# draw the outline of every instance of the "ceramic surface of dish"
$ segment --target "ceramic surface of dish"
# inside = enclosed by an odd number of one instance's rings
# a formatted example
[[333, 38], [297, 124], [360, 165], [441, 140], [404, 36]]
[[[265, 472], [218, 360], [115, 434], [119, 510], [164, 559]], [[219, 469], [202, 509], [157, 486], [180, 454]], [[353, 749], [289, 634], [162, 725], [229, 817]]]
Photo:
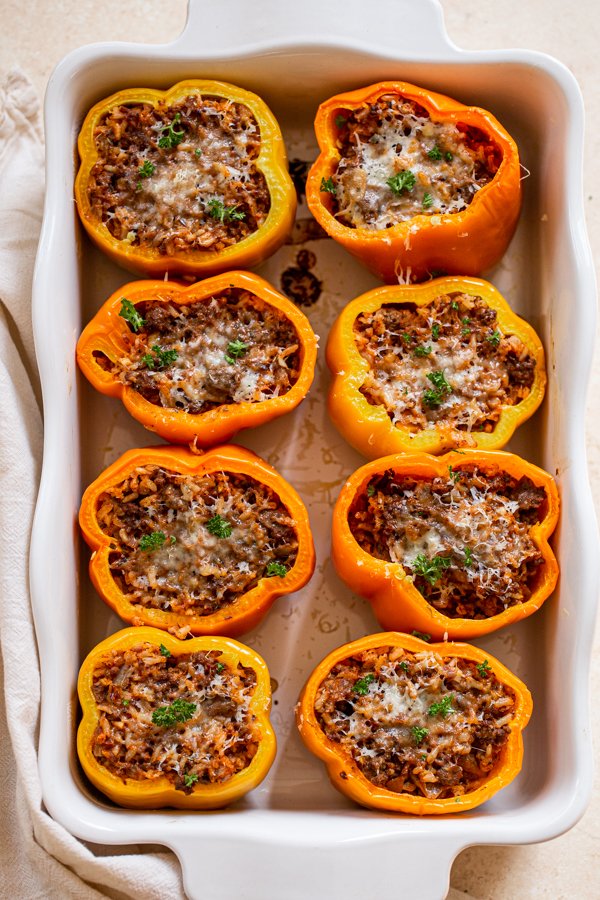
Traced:
[[[572, 826], [586, 806], [591, 780], [586, 684], [598, 584], [598, 546], [583, 445], [583, 412], [595, 321], [595, 288], [583, 219], [581, 185], [582, 101], [571, 73], [550, 58], [524, 51], [473, 53], [460, 51], [447, 42], [437, 2], [390, 4], [385, 34], [364, 23], [359, 0], [323, 5], [309, 0], [298, 11], [273, 2], [269, 14], [241, 16], [237, 0], [208, 5], [193, 1], [186, 31], [176, 43], [162, 47], [108, 44], [84, 48], [68, 56], [54, 73], [46, 98], [48, 191], [34, 290], [34, 320], [46, 418], [44, 466], [31, 550], [32, 594], [42, 669], [40, 764], [45, 803], [51, 814], [76, 836], [100, 843], [166, 844], [180, 856], [189, 897], [244, 894], [249, 879], [268, 868], [271, 897], [329, 896], [349, 900], [383, 893], [401, 866], [405, 891], [426, 900], [444, 897], [451, 860], [468, 844], [532, 842], [552, 837]], [[524, 769], [514, 783], [475, 813], [433, 821], [376, 814], [356, 808], [330, 788], [320, 765], [303, 750], [293, 724], [293, 707], [303, 682], [318, 660], [339, 644], [378, 629], [366, 603], [345, 591], [328, 561], [331, 508], [344, 478], [362, 463], [329, 423], [325, 406], [327, 380], [322, 350], [314, 387], [301, 408], [283, 422], [270, 424], [243, 439], [294, 484], [309, 508], [319, 558], [312, 584], [288, 601], [246, 640], [265, 658], [276, 681], [273, 718], [280, 749], [270, 775], [256, 791], [225, 814], [193, 816], [170, 811], [136, 813], [115, 808], [92, 790], [75, 765], [74, 737], [77, 714], [73, 693], [79, 663], [94, 644], [122, 626], [93, 592], [85, 574], [87, 556], [74, 539], [73, 520], [84, 487], [125, 449], [147, 443], [147, 435], [114, 400], [98, 395], [76, 375], [74, 351], [77, 336], [105, 298], [128, 278], [125, 272], [101, 256], [79, 233], [72, 213], [73, 146], [80, 123], [91, 104], [116, 89], [145, 84], [162, 88], [188, 77], [224, 78], [263, 95], [282, 125], [290, 159], [309, 161], [316, 157], [312, 121], [318, 101], [338, 91], [387, 78], [404, 79], [490, 109], [515, 137], [531, 177], [525, 182], [524, 208], [517, 233], [501, 265], [485, 275], [542, 336], [548, 358], [549, 390], [543, 408], [520, 429], [508, 448], [557, 475], [564, 516], [554, 544], [562, 570], [560, 589], [534, 617], [477, 643], [516, 672], [532, 690], [535, 711], [526, 735]], [[278, 288], [283, 280], [303, 301], [314, 328], [323, 338], [344, 303], [376, 284], [374, 278], [331, 241], [313, 238], [304, 204], [291, 239], [259, 272]], [[59, 305], [51, 288], [59, 279], [63, 287]], [[344, 871], [343, 892], [334, 872]]]

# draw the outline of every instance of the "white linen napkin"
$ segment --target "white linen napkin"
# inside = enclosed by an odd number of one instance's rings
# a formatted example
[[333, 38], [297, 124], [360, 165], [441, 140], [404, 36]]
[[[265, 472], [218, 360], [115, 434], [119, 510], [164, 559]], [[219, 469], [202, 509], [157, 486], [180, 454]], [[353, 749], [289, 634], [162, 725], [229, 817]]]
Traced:
[[[44, 152], [38, 100], [30, 82], [22, 72], [14, 70], [0, 89], [0, 620], [0, 652], [3, 665], [0, 669], [0, 807], [3, 821], [0, 842], [0, 896], [20, 900], [88, 900], [104, 897], [146, 900], [177, 900], [184, 897], [179, 866], [173, 853], [140, 846], [118, 848], [87, 845], [72, 836], [49, 816], [43, 806], [37, 763], [37, 749], [40, 678], [27, 575], [29, 539], [41, 465], [42, 443], [42, 422], [39, 384], [35, 361], [31, 322], [31, 282], [42, 213]], [[286, 900], [269, 894], [268, 873], [258, 887], [260, 900]], [[451, 890], [448, 900], [470, 900], [466, 894]]]

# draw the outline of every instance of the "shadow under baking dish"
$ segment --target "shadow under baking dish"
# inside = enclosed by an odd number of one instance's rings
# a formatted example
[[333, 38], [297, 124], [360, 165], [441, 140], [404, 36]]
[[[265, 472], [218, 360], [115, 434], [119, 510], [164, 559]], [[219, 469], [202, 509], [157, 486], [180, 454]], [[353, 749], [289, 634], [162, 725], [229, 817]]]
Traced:
[[[205, 62], [169, 55], [169, 47], [147, 56], [130, 48], [73, 54], [55, 77], [54, 96], [62, 96], [48, 128], [49, 204], [37, 271], [35, 295], [36, 340], [43, 383], [47, 426], [44, 477], [37, 513], [32, 554], [32, 588], [44, 683], [40, 759], [45, 801], [50, 812], [77, 836], [103, 843], [162, 842], [176, 850], [189, 867], [188, 848], [201, 839], [206, 855], [219, 858], [221, 842], [266, 854], [276, 844], [295, 851], [329, 847], [330, 859], [350, 859], [354, 842], [369, 842], [372, 865], [393, 843], [393, 854], [416, 852], [414, 840], [444, 841], [442, 866], [467, 844], [533, 841], [553, 836], [571, 825], [583, 809], [591, 781], [585, 682], [596, 597], [596, 537], [587, 487], [582, 439], [583, 392], [589, 365], [594, 302], [568, 199], [572, 175], [580, 160], [567, 127], [574, 128], [558, 65], [519, 61], [507, 54], [486, 63], [467, 53], [468, 61], [404, 62], [338, 46], [299, 47]], [[91, 788], [81, 774], [75, 755], [75, 682], [79, 665], [90, 648], [122, 625], [93, 591], [87, 575], [88, 549], [78, 542], [76, 516], [82, 491], [91, 480], [126, 449], [158, 442], [114, 400], [98, 395], [76, 371], [73, 349], [80, 330], [111, 292], [133, 277], [104, 258], [81, 233], [72, 205], [73, 145], [83, 115], [94, 102], [119, 88], [140, 85], [165, 87], [188, 77], [221, 78], [258, 92], [272, 108], [283, 128], [290, 160], [313, 161], [316, 151], [311, 122], [318, 102], [335, 92], [384, 79], [404, 79], [490, 109], [516, 139], [528, 177], [519, 229], [503, 262], [486, 276], [539, 332], [546, 348], [549, 380], [544, 407], [518, 431], [508, 448], [556, 474], [562, 497], [562, 523], [553, 541], [562, 570], [559, 590], [533, 618], [478, 642], [524, 679], [534, 697], [534, 716], [526, 731], [524, 767], [515, 781], [478, 810], [452, 818], [418, 820], [360, 810], [330, 787], [323, 765], [304, 750], [294, 725], [293, 708], [306, 677], [325, 654], [342, 643], [380, 629], [367, 603], [351, 594], [337, 578], [329, 558], [331, 509], [344, 478], [363, 462], [330, 425], [324, 403], [328, 384], [323, 348], [329, 327], [344, 303], [376, 284], [375, 278], [328, 238], [287, 244], [258, 271], [276, 287], [310, 283], [304, 310], [321, 339], [318, 369], [310, 394], [296, 412], [238, 439], [264, 457], [296, 487], [309, 509], [317, 552], [317, 568], [312, 582], [296, 595], [278, 600], [261, 627], [242, 638], [263, 655], [276, 682], [272, 718], [280, 746], [275, 764], [262, 786], [226, 811], [213, 813], [119, 811]], [[302, 202], [293, 239], [301, 239], [308, 213]]]

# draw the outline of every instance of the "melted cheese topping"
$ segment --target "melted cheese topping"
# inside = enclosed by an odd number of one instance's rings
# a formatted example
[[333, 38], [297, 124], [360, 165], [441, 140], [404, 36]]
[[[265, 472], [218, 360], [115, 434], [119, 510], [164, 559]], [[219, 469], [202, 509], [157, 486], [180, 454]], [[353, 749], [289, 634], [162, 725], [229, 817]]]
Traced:
[[508, 734], [508, 728], [513, 716], [514, 698], [510, 690], [498, 681], [490, 667], [456, 657], [441, 657], [431, 651], [412, 653], [399, 648], [382, 647], [363, 652], [336, 664], [320, 686], [315, 703], [318, 720], [328, 738], [339, 744], [370, 781], [389, 790], [435, 798], [459, 796], [478, 787], [493, 769]]

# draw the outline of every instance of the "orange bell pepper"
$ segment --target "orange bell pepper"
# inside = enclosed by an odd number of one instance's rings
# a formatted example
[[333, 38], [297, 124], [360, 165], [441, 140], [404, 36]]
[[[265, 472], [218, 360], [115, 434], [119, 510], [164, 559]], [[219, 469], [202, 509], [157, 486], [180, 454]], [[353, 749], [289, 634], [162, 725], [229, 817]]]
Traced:
[[[151, 281], [132, 282], [117, 290], [105, 303], [84, 330], [77, 344], [77, 360], [82, 371], [94, 388], [107, 395], [120, 398], [128, 411], [149, 430], [174, 443], [193, 443], [197, 446], [204, 447], [229, 440], [238, 430], [263, 424], [294, 409], [305, 397], [313, 380], [317, 351], [317, 339], [306, 316], [292, 303], [257, 275], [241, 271], [234, 271], [215, 276], [190, 286], [185, 286], [171, 282]], [[282, 313], [291, 322], [298, 337], [300, 364], [299, 378], [287, 393], [259, 402], [244, 401], [221, 405], [196, 415], [177, 408], [165, 408], [146, 399], [136, 389], [121, 382], [115, 375], [100, 364], [99, 356], [107, 357], [113, 363], [128, 354], [132, 341], [132, 333], [125, 320], [119, 314], [124, 296], [133, 306], [151, 301], [184, 306], [215, 296], [230, 287], [245, 290]]]
[[[412, 452], [442, 453], [452, 448], [469, 445], [488, 450], [500, 449], [509, 441], [517, 427], [531, 416], [542, 403], [546, 384], [546, 377], [543, 345], [532, 327], [514, 313], [500, 293], [488, 282], [476, 278], [445, 277], [420, 285], [378, 287], [360, 296], [345, 307], [331, 329], [327, 346], [327, 362], [333, 376], [329, 397], [329, 411], [334, 424], [350, 444], [367, 458], [375, 458], [393, 453]], [[524, 344], [536, 364], [533, 384], [528, 395], [515, 405], [504, 405], [493, 431], [460, 432], [443, 422], [432, 423], [433, 427], [419, 431], [394, 423], [383, 406], [370, 403], [360, 390], [369, 371], [368, 362], [361, 355], [355, 341], [354, 325], [360, 314], [374, 312], [386, 304], [410, 303], [418, 307], [427, 306], [442, 294], [464, 293], [481, 297], [489, 307], [497, 312], [495, 327], [504, 335], [514, 335]]]
[[[531, 695], [526, 686], [502, 664], [488, 653], [468, 644], [450, 643], [428, 644], [414, 637], [394, 632], [387, 632], [368, 636], [344, 645], [330, 653], [311, 674], [303, 690], [297, 708], [297, 723], [303, 740], [309, 750], [325, 762], [330, 779], [335, 788], [362, 806], [391, 812], [424, 815], [456, 813], [475, 808], [486, 801], [515, 778], [522, 766], [523, 750], [522, 731], [529, 721], [533, 707]], [[369, 781], [351, 757], [337, 744], [326, 736], [319, 723], [315, 711], [315, 699], [321, 683], [336, 664], [347, 658], [377, 647], [400, 647], [411, 652], [421, 652], [429, 650], [443, 658], [457, 657], [488, 665], [499, 682], [512, 690], [515, 697], [514, 716], [508, 727], [510, 731], [499, 761], [482, 784], [460, 796], [443, 799], [430, 799], [405, 793], [398, 793], [378, 786]]]
[[[93, 551], [89, 567], [90, 577], [99, 595], [125, 622], [137, 625], [146, 625], [175, 630], [186, 626], [193, 635], [211, 634], [237, 636], [255, 628], [278, 597], [299, 590], [309, 581], [314, 570], [315, 554], [307, 511], [296, 491], [270, 465], [250, 451], [233, 445], [224, 445], [200, 454], [194, 453], [187, 449], [164, 446], [129, 450], [105, 470], [85, 491], [80, 509], [79, 520], [84, 538]], [[189, 615], [133, 604], [119, 587], [110, 569], [110, 556], [116, 549], [114, 540], [100, 526], [97, 515], [101, 495], [110, 488], [124, 481], [138, 466], [154, 465], [172, 472], [198, 477], [219, 472], [246, 475], [265, 485], [275, 493], [294, 521], [298, 545], [296, 560], [286, 574], [262, 577], [256, 586], [233, 602], [208, 615]]]
[[[99, 248], [117, 263], [135, 272], [151, 276], [161, 276], [166, 272], [191, 274], [197, 277], [222, 272], [235, 267], [249, 267], [259, 264], [275, 252], [283, 242], [293, 224], [296, 206], [296, 193], [287, 169], [286, 151], [279, 125], [264, 101], [251, 92], [224, 82], [205, 80], [189, 80], [178, 83], [166, 91], [143, 88], [133, 88], [120, 91], [100, 101], [87, 114], [78, 138], [78, 146], [81, 164], [75, 183], [75, 198], [80, 218], [90, 237]], [[191, 95], [221, 98], [242, 104], [250, 110], [260, 130], [260, 154], [254, 162], [257, 170], [264, 176], [270, 196], [270, 206], [266, 219], [258, 229], [237, 243], [220, 250], [188, 250], [168, 256], [153, 246], [137, 245], [115, 238], [91, 208], [89, 193], [90, 174], [98, 158], [95, 133], [104, 116], [116, 107], [137, 104], [167, 107]]]
[[[436, 640], [459, 640], [479, 637], [525, 618], [537, 611], [554, 589], [558, 578], [558, 563], [547, 541], [558, 523], [559, 499], [555, 482], [547, 472], [513, 454], [501, 451], [464, 450], [435, 457], [423, 453], [391, 455], [368, 463], [353, 473], [343, 486], [334, 509], [332, 529], [332, 556], [337, 572], [350, 588], [371, 603], [375, 615], [383, 628], [398, 631], [416, 631], [430, 636]], [[460, 477], [460, 470], [474, 467], [489, 475], [505, 472], [516, 479], [526, 476], [546, 493], [546, 506], [544, 518], [529, 528], [530, 538], [543, 556], [543, 562], [538, 568], [530, 597], [527, 601], [509, 606], [500, 613], [483, 619], [452, 617], [444, 615], [430, 604], [416, 587], [402, 565], [374, 557], [359, 545], [349, 526], [349, 514], [357, 497], [364, 493], [372, 476], [391, 470], [398, 474], [420, 479], [447, 478], [450, 470], [453, 478]]]
[[[276, 738], [269, 720], [271, 697], [269, 672], [264, 661], [254, 650], [231, 639], [220, 637], [203, 637], [182, 641], [165, 632], [152, 628], [125, 628], [102, 641], [89, 653], [80, 670], [78, 681], [78, 692], [83, 714], [77, 737], [77, 748], [80, 761], [85, 773], [94, 786], [120, 806], [143, 809], [154, 809], [168, 806], [183, 809], [216, 809], [230, 804], [256, 787], [266, 776], [274, 760], [276, 751]], [[134, 648], [141, 644], [151, 644], [157, 653], [161, 645], [174, 657], [201, 651], [218, 651], [223, 664], [233, 667], [240, 665], [255, 672], [256, 684], [250, 702], [249, 709], [259, 736], [257, 751], [247, 767], [222, 783], [194, 783], [189, 793], [177, 790], [166, 776], [123, 779], [114, 774], [97, 759], [92, 750], [93, 739], [100, 722], [101, 714], [93, 692], [94, 673], [98, 666], [115, 652]]]
[[[306, 188], [307, 203], [312, 213], [326, 232], [366, 265], [385, 282], [392, 283], [424, 280], [437, 270], [460, 275], [476, 275], [495, 264], [504, 253], [516, 228], [521, 202], [519, 157], [515, 142], [490, 112], [474, 107], [468, 107], [450, 98], [404, 82], [381, 82], [377, 84], [331, 97], [320, 105], [315, 121], [315, 131], [321, 153], [309, 172]], [[433, 123], [452, 123], [463, 129], [475, 127], [498, 147], [502, 158], [498, 169], [491, 180], [477, 191], [467, 208], [458, 212], [437, 214], [420, 214], [381, 230], [349, 227], [334, 216], [332, 193], [323, 190], [323, 186], [335, 174], [341, 156], [338, 144], [341, 126], [335, 122], [347, 117], [348, 112], [374, 102], [385, 94], [393, 94], [417, 103], [427, 111]]]

